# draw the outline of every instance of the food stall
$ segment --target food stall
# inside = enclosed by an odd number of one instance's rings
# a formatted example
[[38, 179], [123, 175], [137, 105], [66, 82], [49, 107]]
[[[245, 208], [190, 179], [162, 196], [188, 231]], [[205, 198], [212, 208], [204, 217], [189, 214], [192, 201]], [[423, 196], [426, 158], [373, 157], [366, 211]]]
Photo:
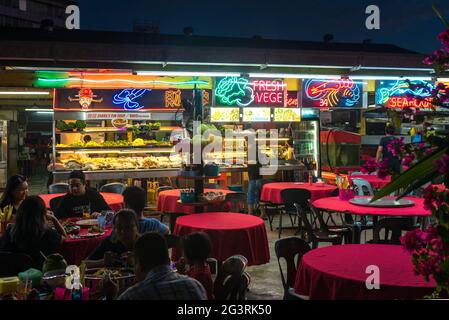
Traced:
[[[131, 88], [125, 89], [105, 88], [99, 89], [90, 87], [76, 88], [56, 88], [54, 94], [53, 154], [54, 182], [65, 181], [70, 171], [77, 169], [85, 171], [87, 181], [140, 179], [173, 177], [177, 175], [182, 162], [181, 155], [174, 152], [174, 145], [185, 137], [186, 133], [182, 126], [183, 114], [183, 101], [192, 100], [193, 88], [198, 82], [181, 80], [165, 79], [161, 78], [155, 80], [133, 79], [137, 87], [140, 82], [164, 83], [165, 87], [149, 88]], [[203, 86], [204, 105], [208, 105], [210, 93], [210, 79], [199, 81]]]

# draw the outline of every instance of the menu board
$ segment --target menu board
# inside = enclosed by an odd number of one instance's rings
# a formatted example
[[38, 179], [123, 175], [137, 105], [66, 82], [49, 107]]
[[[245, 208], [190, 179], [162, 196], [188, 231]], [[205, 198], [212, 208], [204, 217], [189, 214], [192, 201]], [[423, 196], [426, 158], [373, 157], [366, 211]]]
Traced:
[[363, 89], [362, 82], [355, 81], [350, 79], [321, 80], [319, 79], [308, 79], [303, 81], [302, 103], [302, 107], [307, 108], [313, 107], [324, 108], [358, 108], [362, 107], [363, 101], [362, 97]]
[[244, 108], [243, 111], [243, 121], [246, 122], [270, 122], [271, 120], [271, 109], [269, 108]]
[[240, 109], [238, 108], [220, 108], [212, 107], [214, 108], [210, 108], [211, 112], [211, 122], [240, 122]]
[[295, 108], [275, 108], [274, 111], [274, 121], [277, 122], [300, 122], [301, 120], [301, 109]]

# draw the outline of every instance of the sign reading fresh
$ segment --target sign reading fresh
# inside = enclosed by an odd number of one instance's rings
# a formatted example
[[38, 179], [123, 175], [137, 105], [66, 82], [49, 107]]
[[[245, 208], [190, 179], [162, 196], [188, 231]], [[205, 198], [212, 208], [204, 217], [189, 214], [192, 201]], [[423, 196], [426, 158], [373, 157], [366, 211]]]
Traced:
[[357, 108], [362, 107], [362, 96], [363, 88], [361, 82], [356, 82], [350, 79], [332, 80], [328, 80], [308, 79], [303, 81], [302, 107], [308, 108], [310, 107], [329, 108], [338, 107]]
[[412, 81], [408, 80], [400, 80], [394, 81], [377, 81], [376, 86], [376, 103], [390, 108], [401, 109], [406, 107], [422, 109], [423, 108], [430, 108], [432, 105], [432, 91], [436, 88], [431, 82], [416, 80]]
[[286, 85], [283, 80], [275, 79], [252, 79], [250, 80], [243, 77], [226, 77], [217, 79], [215, 92], [216, 104], [222, 106], [238, 106], [242, 107], [262, 105], [263, 106], [271, 105], [276, 106], [284, 106], [285, 94]]

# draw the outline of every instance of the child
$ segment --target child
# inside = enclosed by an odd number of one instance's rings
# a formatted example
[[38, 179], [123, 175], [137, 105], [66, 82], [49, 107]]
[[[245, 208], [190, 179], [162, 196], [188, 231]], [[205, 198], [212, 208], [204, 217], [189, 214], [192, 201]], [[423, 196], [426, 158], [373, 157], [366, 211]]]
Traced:
[[184, 250], [184, 255], [186, 262], [189, 266], [186, 271], [186, 275], [199, 281], [206, 290], [209, 301], [214, 299], [213, 290], [214, 289], [210, 267], [206, 261], [211, 251], [211, 244], [209, 236], [203, 232], [197, 232], [189, 235], [183, 240]]

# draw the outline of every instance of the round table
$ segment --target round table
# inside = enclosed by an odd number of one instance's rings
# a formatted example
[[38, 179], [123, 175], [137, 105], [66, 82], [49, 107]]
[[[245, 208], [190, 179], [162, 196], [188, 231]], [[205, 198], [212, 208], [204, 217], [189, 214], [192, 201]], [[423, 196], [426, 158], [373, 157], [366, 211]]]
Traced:
[[[157, 206], [157, 210], [166, 213], [178, 213], [191, 214], [195, 213], [195, 206], [185, 205], [178, 203], [178, 200], [180, 200], [180, 189], [173, 189], [169, 190], [161, 191], [158, 195]], [[230, 190], [220, 189], [205, 189], [204, 192], [222, 192], [223, 194], [234, 193], [234, 192]], [[220, 210], [221, 203], [217, 205], [205, 205], [206, 211], [209, 206], [209, 211]]]
[[[312, 300], [345, 300], [349, 299], [353, 300], [360, 299], [370, 300], [379, 299], [387, 300], [398, 299], [419, 299], [426, 295], [430, 294], [435, 290], [436, 284], [433, 280], [427, 282], [420, 276], [415, 275], [411, 255], [400, 246], [388, 245], [345, 245], [325, 247], [310, 251], [303, 256], [297, 272], [294, 288], [297, 294], [307, 296]], [[366, 270], [370, 266], [378, 267], [380, 289], [367, 289], [366, 282], [372, 285], [375, 271]]]
[[311, 194], [311, 200], [313, 201], [325, 197], [331, 196], [333, 191], [338, 188], [334, 185], [313, 183], [311, 186], [307, 183], [300, 183], [286, 182], [284, 183], [269, 183], [264, 185], [261, 191], [261, 200], [277, 204], [283, 203], [281, 195], [282, 190], [289, 189], [302, 189], [309, 190]]
[[[208, 234], [212, 243], [212, 249], [211, 256], [221, 262], [234, 255], [244, 255], [248, 260], [248, 265], [261, 265], [269, 262], [270, 256], [266, 229], [264, 221], [257, 217], [245, 214], [233, 213], [215, 212], [184, 216], [177, 219], [174, 231], [174, 234], [182, 237], [194, 232], [202, 231]], [[174, 256], [175, 261], [178, 257]]]
[[[66, 260], [68, 264], [80, 265], [81, 261], [86, 259], [89, 255], [100, 243], [105, 237], [109, 236], [113, 229], [108, 227], [103, 235], [95, 237], [87, 238], [72, 238], [68, 237], [65, 241], [60, 247], [58, 251]], [[88, 233], [88, 228], [81, 228], [79, 235], [82, 235]]]
[[[123, 196], [119, 194], [113, 193], [103, 193], [103, 192], [99, 194], [101, 194], [111, 209], [112, 210], [116, 212], [124, 208], [124, 203]], [[39, 195], [44, 201], [45, 203], [47, 208], [50, 209], [50, 200], [57, 197], [63, 196], [66, 195], [62, 193], [59, 193], [55, 194], [43, 194]]]
[[322, 198], [313, 202], [313, 206], [318, 209], [334, 212], [339, 212], [357, 215], [389, 216], [400, 216], [404, 217], [411, 216], [426, 217], [431, 216], [431, 212], [424, 208], [424, 198], [409, 197], [405, 197], [406, 200], [411, 200], [416, 204], [412, 207], [398, 208], [388, 208], [366, 207], [351, 204], [349, 201], [342, 200], [337, 197], [329, 197], [327, 198]]
[[380, 178], [376, 175], [354, 175], [352, 176], [348, 176], [349, 179], [358, 178], [363, 179], [367, 181], [371, 184], [372, 188], [376, 189], [380, 189], [384, 187], [390, 183], [391, 181], [391, 176], [388, 176], [383, 179]]

